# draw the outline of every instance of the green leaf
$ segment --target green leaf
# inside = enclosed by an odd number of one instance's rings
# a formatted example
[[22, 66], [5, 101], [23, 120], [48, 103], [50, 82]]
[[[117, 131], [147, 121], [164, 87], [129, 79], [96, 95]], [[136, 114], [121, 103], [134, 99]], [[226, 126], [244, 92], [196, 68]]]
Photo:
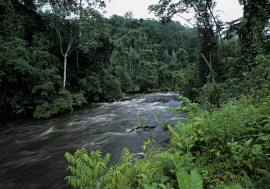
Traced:
[[242, 161], [249, 167], [252, 171], [252, 166], [249, 161]]
[[179, 187], [179, 188], [184, 189], [190, 189], [191, 187], [190, 182], [190, 178], [187, 172], [181, 167], [179, 167], [177, 173], [177, 179]]
[[265, 126], [263, 128], [263, 130], [267, 131], [270, 130], [270, 123], [269, 123], [265, 124]]
[[184, 148], [184, 147], [179, 141], [177, 144], [179, 147]]
[[191, 172], [190, 177], [190, 181], [191, 189], [203, 189], [203, 181], [201, 176], [195, 167]]
[[166, 189], [167, 188], [166, 185], [162, 184], [158, 184], [162, 189]]
[[247, 143], [245, 143], [248, 147], [249, 145], [252, 141], [254, 139], [251, 139], [245, 142]]
[[152, 185], [143, 183], [141, 185], [146, 189], [152, 189]]
[[257, 140], [265, 140], [263, 141], [267, 140], [270, 140], [270, 134], [266, 135], [265, 135], [258, 138]]
[[242, 189], [242, 188], [241, 184], [237, 183], [233, 183], [235, 184], [231, 184], [225, 187], [224, 189]]

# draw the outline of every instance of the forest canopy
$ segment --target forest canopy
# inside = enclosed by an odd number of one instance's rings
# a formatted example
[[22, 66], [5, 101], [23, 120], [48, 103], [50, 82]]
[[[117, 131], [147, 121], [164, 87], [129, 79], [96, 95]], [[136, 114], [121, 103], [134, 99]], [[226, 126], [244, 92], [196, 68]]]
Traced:
[[[88, 1], [88, 7], [83, 7], [79, 2], [70, 0], [62, 1], [53, 1], [13, 0], [11, 1], [1, 1], [0, 6], [1, 11], [0, 20], [1, 24], [0, 89], [1, 98], [0, 109], [0, 117], [17, 114], [32, 114], [36, 118], [47, 118], [59, 112], [66, 110], [73, 111], [73, 106], [79, 106], [84, 103], [105, 100], [114, 100], [123, 96], [128, 92], [169, 91], [180, 88], [182, 75], [181, 70], [196, 61], [196, 51], [198, 40], [196, 28], [186, 28], [179, 22], [172, 22], [164, 26], [161, 21], [150, 19], [133, 19], [131, 11], [122, 16], [114, 15], [106, 19], [96, 8], [105, 8], [105, 3], [101, 1]], [[44, 11], [43, 5], [50, 5], [51, 9]]]
[[[240, 94], [246, 94], [256, 87], [261, 91], [268, 73], [267, 69], [268, 57], [270, 49], [269, 40], [269, 1], [239, 1], [244, 8], [242, 18], [226, 23], [220, 21], [218, 15], [214, 15], [215, 1], [181, 1], [174, 3], [170, 0], [162, 0], [156, 5], [149, 6], [149, 10], [154, 12], [160, 19], [134, 19], [131, 11], [122, 16], [114, 15], [107, 19], [96, 9], [102, 9], [106, 7], [104, 1], [98, 0], [87, 1], [87, 6], [82, 6], [82, 1], [68, 0], [61, 1], [49, 0], [20, 0], [4, 1], [0, 2], [1, 41], [0, 66], [0, 116], [19, 114], [32, 114], [36, 118], [47, 118], [59, 112], [66, 110], [72, 112], [74, 106], [80, 106], [85, 103], [104, 100], [111, 101], [121, 97], [130, 92], [141, 92], [181, 90], [183, 95], [195, 101], [203, 104], [208, 103], [217, 106]], [[176, 14], [180, 14], [191, 9], [195, 12], [195, 23], [193, 28], [186, 27], [177, 21], [172, 21], [172, 17]], [[51, 5], [49, 10], [41, 9], [45, 5]]]

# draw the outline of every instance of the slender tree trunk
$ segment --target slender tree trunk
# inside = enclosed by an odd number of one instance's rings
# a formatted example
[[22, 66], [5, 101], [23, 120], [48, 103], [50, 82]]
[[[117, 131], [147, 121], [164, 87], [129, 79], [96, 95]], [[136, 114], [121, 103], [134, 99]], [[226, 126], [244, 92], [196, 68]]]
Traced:
[[131, 59], [131, 54], [132, 46], [130, 46], [130, 54], [129, 52], [130, 60], [130, 70], [132, 70]]
[[141, 67], [141, 62], [139, 60], [139, 75], [140, 77]]
[[63, 85], [65, 88], [66, 80], [66, 72], [67, 58], [74, 49], [75, 51], [75, 48], [71, 50], [72, 42], [72, 28], [71, 30], [69, 43], [66, 51], [65, 54], [63, 53], [62, 44], [62, 40], [60, 30], [56, 30], [58, 29], [56, 27], [55, 29], [59, 37], [60, 42], [60, 46], [61, 54], [63, 55], [64, 59], [64, 66], [63, 81]]
[[176, 63], [175, 52], [173, 48], [172, 53], [172, 58], [174, 65]]
[[64, 74], [63, 81], [63, 85], [65, 88], [66, 78], [66, 67], [67, 61], [67, 57], [65, 54], [64, 59], [64, 71], [63, 76]]

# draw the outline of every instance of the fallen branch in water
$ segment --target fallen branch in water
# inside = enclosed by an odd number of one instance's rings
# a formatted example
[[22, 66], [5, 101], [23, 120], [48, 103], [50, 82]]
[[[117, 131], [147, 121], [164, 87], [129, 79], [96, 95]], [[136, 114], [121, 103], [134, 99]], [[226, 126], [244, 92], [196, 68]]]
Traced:
[[158, 125], [154, 126], [138, 126], [134, 127], [134, 128], [128, 132], [131, 132], [137, 129], [142, 128], [145, 130], [146, 129], [151, 129], [157, 127]]

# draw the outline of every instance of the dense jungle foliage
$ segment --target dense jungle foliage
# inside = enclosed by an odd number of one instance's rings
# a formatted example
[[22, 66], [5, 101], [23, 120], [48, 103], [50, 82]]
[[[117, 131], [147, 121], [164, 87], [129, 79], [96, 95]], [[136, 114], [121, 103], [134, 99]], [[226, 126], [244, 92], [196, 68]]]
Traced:
[[[169, 144], [164, 147], [157, 146], [151, 139], [142, 145], [147, 157], [130, 162], [134, 155], [124, 148], [118, 164], [112, 167], [107, 167], [110, 155], [102, 156], [100, 151], [88, 153], [85, 149], [77, 150], [75, 154], [66, 153], [67, 160], [74, 165], [69, 167], [73, 175], [66, 178], [72, 186], [83, 188], [178, 188], [182, 189], [219, 188], [270, 188], [270, 111], [269, 77], [270, 69], [270, 2], [266, 0], [238, 0], [243, 7], [243, 17], [224, 24], [215, 13], [216, 0], [160, 0], [158, 5], [149, 5], [149, 10], [154, 12], [161, 21], [150, 19], [134, 19], [130, 11], [123, 17], [115, 15], [107, 19], [95, 8], [105, 8], [105, 3], [100, 0], [87, 1], [88, 7], [81, 6], [81, 1], [69, 0], [60, 1], [56, 0], [0, 0], [0, 34], [0, 63], [0, 113], [2, 117], [12, 114], [32, 114], [36, 118], [46, 118], [65, 110], [73, 111], [73, 107], [87, 102], [105, 100], [113, 100], [133, 91], [166, 91], [181, 89], [185, 106], [167, 111], [185, 111], [187, 120], [181, 124], [180, 120], [175, 127], [168, 126], [171, 139]], [[171, 20], [174, 16], [191, 10], [195, 13], [195, 23], [191, 29]], [[48, 3], [51, 8], [46, 11], [41, 7]]]
[[[270, 56], [270, 2], [266, 0], [238, 0], [243, 7], [243, 17], [224, 24], [215, 13], [216, 0], [182, 0], [178, 1], [166, 0], [160, 0], [158, 4], [149, 6], [149, 10], [161, 18], [162, 26], [156, 21], [145, 21], [161, 27], [177, 26], [171, 20], [173, 16], [192, 10], [195, 12], [195, 21], [194, 30], [181, 28], [180, 36], [183, 36], [183, 32], [197, 32], [197, 36], [189, 40], [196, 42], [196, 46], [190, 46], [184, 41], [184, 47], [179, 50], [169, 45], [160, 56], [155, 57], [159, 67], [161, 61], [165, 63], [157, 69], [157, 85], [152, 86], [161, 90], [163, 86], [170, 87], [165, 83], [160, 85], [161, 70], [162, 66], [168, 67], [173, 66], [176, 59], [176, 67], [173, 68], [177, 76], [177, 82], [173, 84], [174, 80], [169, 80], [172, 84], [182, 89], [182, 96], [178, 97], [184, 102], [185, 106], [167, 110], [186, 112], [186, 119], [183, 123], [179, 121], [175, 127], [168, 126], [170, 138], [170, 143], [163, 147], [157, 145], [149, 139], [142, 147], [147, 156], [142, 159], [132, 159], [136, 156], [124, 147], [119, 163], [112, 167], [107, 167], [110, 155], [102, 156], [100, 151], [92, 152], [89, 156], [85, 149], [77, 150], [74, 155], [68, 153], [64, 154], [68, 161], [74, 165], [68, 167], [74, 176], [65, 177], [72, 186], [83, 188], [160, 188], [167, 189], [174, 188], [187, 189], [220, 188], [228, 189], [249, 188], [264, 189], [270, 187], [270, 122], [269, 109], [270, 103], [269, 84]], [[144, 52], [136, 50], [136, 46], [126, 44], [125, 40], [130, 39], [129, 34], [136, 36], [136, 32], [131, 31], [123, 35], [112, 35], [111, 39], [116, 41], [112, 57], [117, 57], [125, 45], [126, 53], [132, 60], [135, 55]], [[146, 63], [140, 60], [137, 69], [137, 75], [142, 76]], [[170, 40], [162, 39], [161, 43], [150, 37], [155, 41], [153, 46], [169, 44]], [[152, 29], [148, 36], [157, 35]], [[145, 118], [139, 114], [138, 123]], [[132, 71], [132, 63], [126, 67]], [[139, 43], [143, 50], [147, 50], [144, 45]], [[177, 52], [174, 60], [174, 55], [169, 52]], [[161, 117], [154, 112], [156, 118]], [[168, 58], [161, 59], [165, 54]], [[114, 27], [112, 31], [119, 31]], [[187, 55], [184, 60], [183, 53]]]
[[[0, 0], [1, 39], [0, 74], [0, 116], [4, 117], [11, 114], [32, 114], [36, 118], [47, 118], [59, 112], [66, 110], [73, 111], [73, 106], [79, 106], [87, 102], [106, 100], [110, 101], [123, 96], [128, 92], [169, 91], [180, 88], [183, 68], [187, 67], [188, 63], [196, 61], [196, 51], [198, 40], [196, 28], [189, 28], [182, 26], [178, 21], [163, 25], [160, 21], [148, 19], [133, 19], [130, 11], [123, 17], [115, 15], [108, 19], [95, 9], [105, 7], [104, 2], [99, 0], [87, 1], [88, 7], [83, 7], [79, 2], [72, 0], [63, 1], [27, 0], [14, 0], [8, 1]], [[47, 11], [45, 5], [51, 5]]]

